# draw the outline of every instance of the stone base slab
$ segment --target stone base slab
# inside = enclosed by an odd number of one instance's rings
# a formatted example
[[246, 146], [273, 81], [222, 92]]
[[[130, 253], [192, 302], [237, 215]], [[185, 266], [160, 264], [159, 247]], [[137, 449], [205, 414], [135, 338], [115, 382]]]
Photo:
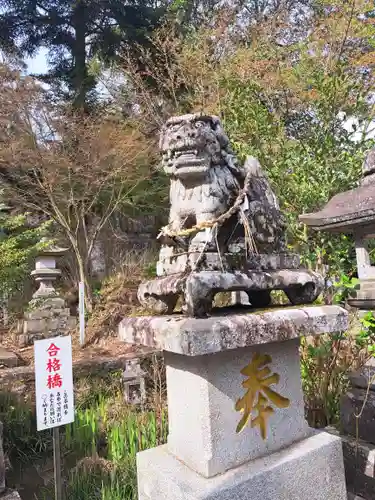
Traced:
[[185, 272], [189, 269], [193, 269], [196, 271], [221, 271], [224, 269], [228, 271], [239, 269], [248, 270], [264, 270], [266, 271], [280, 269], [300, 269], [300, 256], [297, 254], [289, 254], [285, 253], [275, 254], [247, 254], [245, 249], [239, 252], [233, 252], [222, 254], [215, 252], [189, 252], [182, 254], [174, 255], [174, 249], [170, 247], [161, 248], [159, 260], [157, 264], [157, 276], [163, 276]]
[[283, 450], [263, 458], [257, 459], [223, 474], [207, 479], [196, 473], [168, 453], [167, 447], [163, 446], [142, 452], [137, 455], [138, 481], [138, 500], [347, 500], [341, 441], [339, 437], [323, 432], [319, 432]]
[[348, 312], [338, 306], [312, 306], [298, 308], [286, 307], [280, 307], [267, 310], [244, 314], [216, 314], [206, 319], [194, 318], [187, 318], [181, 315], [128, 317], [123, 319], [119, 325], [118, 333], [119, 339], [127, 343], [143, 345], [155, 349], [168, 351], [189, 356], [196, 356], [214, 353], [228, 350], [294, 339], [304, 336], [342, 332], [348, 329]]
[[267, 307], [271, 304], [270, 292], [274, 290], [283, 290], [292, 305], [312, 304], [324, 289], [324, 282], [320, 275], [305, 269], [277, 269], [279, 270], [257, 271], [247, 270], [183, 272], [155, 278], [140, 284], [137, 296], [143, 307], [157, 314], [169, 314], [173, 313], [179, 297], [183, 296], [184, 310], [187, 316], [192, 317], [204, 318], [211, 314], [215, 295], [220, 292], [244, 291], [249, 294], [250, 301], [254, 307]]

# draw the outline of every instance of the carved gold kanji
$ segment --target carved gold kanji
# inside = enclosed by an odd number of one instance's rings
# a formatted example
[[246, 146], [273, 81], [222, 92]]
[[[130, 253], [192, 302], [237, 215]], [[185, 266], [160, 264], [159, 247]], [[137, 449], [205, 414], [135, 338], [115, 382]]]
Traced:
[[235, 432], [239, 433], [244, 429], [250, 418], [252, 428], [259, 426], [262, 438], [266, 440], [268, 419], [274, 413], [274, 409], [270, 406], [269, 402], [271, 402], [278, 408], [287, 408], [290, 404], [290, 400], [282, 396], [268, 386], [279, 383], [280, 377], [278, 373], [271, 373], [271, 369], [267, 365], [272, 363], [272, 357], [267, 354], [254, 353], [251, 363], [241, 370], [241, 373], [249, 378], [242, 382], [242, 386], [247, 390], [244, 396], [238, 400], [235, 406], [235, 410], [244, 412]]

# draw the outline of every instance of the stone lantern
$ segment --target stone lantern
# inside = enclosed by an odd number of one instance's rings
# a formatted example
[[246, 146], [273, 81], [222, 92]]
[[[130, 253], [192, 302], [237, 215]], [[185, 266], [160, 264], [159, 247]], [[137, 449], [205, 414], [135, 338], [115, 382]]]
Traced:
[[144, 403], [146, 399], [145, 378], [145, 372], [141, 368], [140, 361], [137, 357], [133, 359], [127, 360], [125, 368], [123, 375], [124, 389], [124, 393], [125, 403], [133, 405], [138, 405]]
[[371, 265], [368, 247], [368, 240], [375, 237], [375, 148], [368, 153], [363, 165], [363, 176], [358, 187], [334, 196], [321, 211], [300, 216], [300, 221], [316, 230], [327, 231], [333, 233], [340, 233], [353, 234], [355, 242], [358, 276], [360, 280], [360, 287], [357, 292], [356, 297], [348, 300], [349, 305], [364, 310], [375, 310], [375, 266]]
[[[35, 268], [31, 273], [37, 283], [39, 283], [39, 289], [33, 294], [33, 298], [36, 299], [52, 296], [56, 296], [56, 291], [53, 284], [56, 279], [61, 276], [61, 270], [56, 268], [56, 259], [62, 256], [66, 253], [67, 249], [50, 245], [41, 250], [35, 261]], [[46, 238], [42, 238], [42, 242], [46, 241]]]
[[63, 298], [59, 296], [54, 287], [54, 281], [61, 276], [61, 270], [57, 269], [56, 264], [57, 258], [63, 256], [69, 249], [57, 247], [52, 245], [47, 245], [41, 250], [36, 258], [35, 267], [31, 274], [39, 285], [38, 290], [33, 294], [33, 298], [29, 303], [28, 311], [24, 315], [24, 319], [18, 323], [18, 342], [21, 346], [30, 344], [35, 340], [52, 337], [65, 334], [70, 328], [74, 328], [76, 324], [76, 319], [70, 316], [70, 309], [65, 307], [65, 302]]

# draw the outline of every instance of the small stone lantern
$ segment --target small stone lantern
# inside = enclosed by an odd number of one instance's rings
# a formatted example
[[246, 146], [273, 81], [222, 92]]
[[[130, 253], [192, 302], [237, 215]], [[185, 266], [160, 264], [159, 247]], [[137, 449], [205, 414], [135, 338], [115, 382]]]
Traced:
[[[33, 298], [37, 299], [56, 295], [56, 291], [52, 283], [61, 275], [61, 270], [56, 268], [56, 259], [66, 253], [67, 249], [53, 246], [52, 245], [42, 249], [37, 257], [36, 256], [35, 268], [31, 273], [35, 280], [40, 284], [38, 290], [33, 294]], [[44, 237], [41, 242], [46, 241]]]
[[145, 372], [141, 368], [139, 359], [135, 358], [127, 361], [123, 375], [124, 387], [124, 394], [125, 400], [127, 404], [136, 405], [143, 404], [146, 398], [145, 381]]
[[300, 221], [316, 230], [327, 231], [333, 233], [340, 233], [353, 234], [355, 242], [358, 276], [360, 280], [360, 288], [357, 292], [356, 297], [348, 300], [349, 305], [364, 310], [375, 310], [375, 266], [371, 265], [368, 247], [368, 240], [375, 237], [375, 148], [368, 153], [363, 165], [363, 176], [358, 187], [334, 196], [321, 211], [300, 216]]
[[32, 299], [29, 303], [28, 311], [24, 312], [24, 319], [18, 323], [18, 343], [22, 346], [32, 344], [35, 340], [57, 336], [66, 334], [68, 330], [76, 326], [76, 318], [70, 316], [70, 309], [65, 307], [65, 302], [63, 298], [59, 296], [54, 287], [54, 282], [61, 274], [61, 270], [56, 268], [56, 259], [66, 253], [67, 249], [48, 245], [41, 250], [36, 258], [35, 268], [31, 273], [37, 283], [39, 283], [39, 288], [33, 295]]

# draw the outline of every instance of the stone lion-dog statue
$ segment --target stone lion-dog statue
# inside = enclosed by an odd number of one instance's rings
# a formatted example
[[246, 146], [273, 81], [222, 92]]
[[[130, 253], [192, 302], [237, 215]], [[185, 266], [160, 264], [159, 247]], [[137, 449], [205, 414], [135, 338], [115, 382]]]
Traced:
[[312, 303], [321, 292], [323, 284], [322, 279], [318, 274], [300, 268], [299, 255], [288, 253], [285, 240], [285, 221], [276, 197], [257, 159], [249, 156], [241, 167], [219, 118], [215, 116], [199, 114], [191, 114], [169, 118], [161, 132], [159, 145], [162, 153], [162, 167], [170, 179], [170, 204], [169, 221], [158, 236], [161, 246], [157, 268], [157, 278], [141, 284], [138, 291], [138, 298], [145, 307], [161, 314], [172, 313], [179, 297], [183, 298], [182, 311], [189, 316], [204, 317], [211, 313], [214, 296], [219, 292], [246, 291], [252, 307], [266, 307], [271, 304], [271, 290], [284, 290], [292, 304]]

